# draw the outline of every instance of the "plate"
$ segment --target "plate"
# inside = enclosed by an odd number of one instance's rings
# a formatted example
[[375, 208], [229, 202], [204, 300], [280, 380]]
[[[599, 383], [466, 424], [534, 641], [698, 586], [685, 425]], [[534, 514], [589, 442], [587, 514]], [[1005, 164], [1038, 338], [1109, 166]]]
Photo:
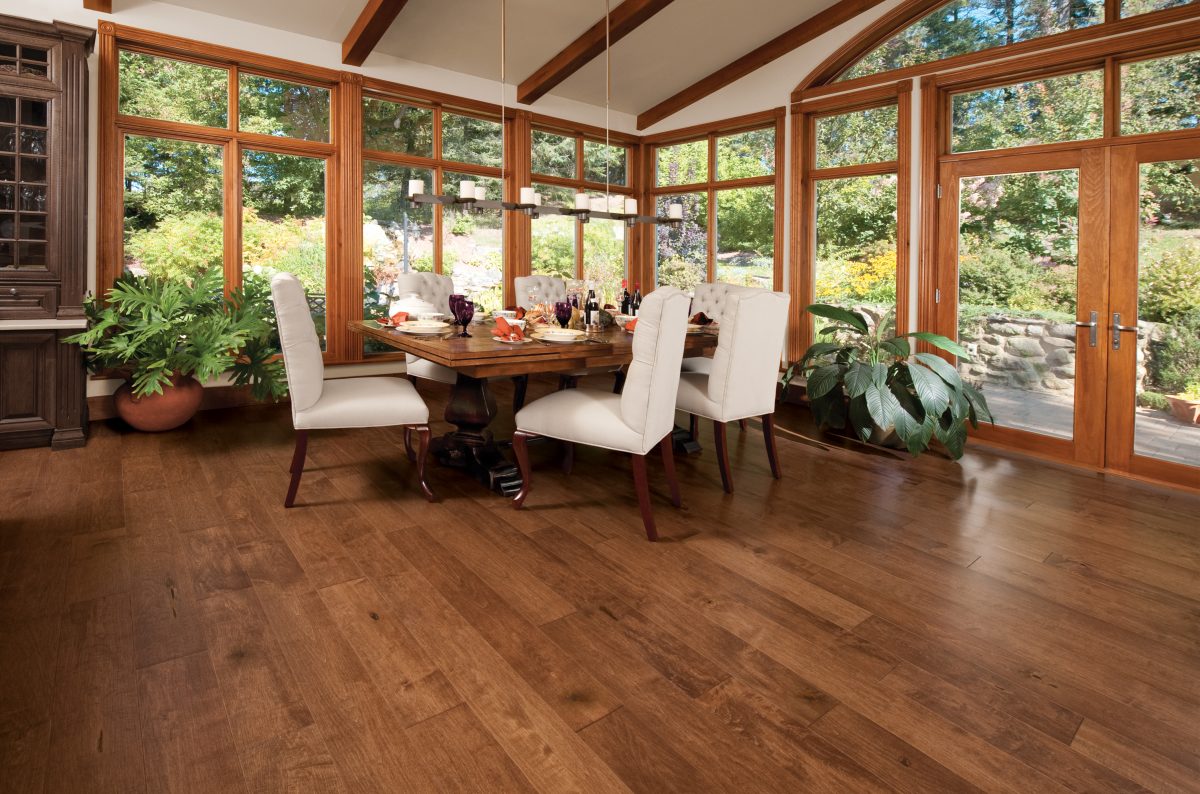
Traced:
[[436, 334], [444, 332], [450, 328], [448, 323], [437, 321], [409, 321], [396, 326], [396, 329], [402, 333], [417, 334]]
[[689, 334], [696, 334], [700, 333], [704, 330], [704, 326], [697, 324], [688, 324], [686, 332]]
[[559, 337], [565, 339], [576, 339], [586, 336], [585, 332], [577, 329], [549, 328], [541, 329], [536, 333], [543, 337]]
[[526, 338], [519, 340], [504, 339], [504, 338], [493, 336], [492, 339], [498, 343], [509, 344], [525, 344], [533, 341], [532, 339]]

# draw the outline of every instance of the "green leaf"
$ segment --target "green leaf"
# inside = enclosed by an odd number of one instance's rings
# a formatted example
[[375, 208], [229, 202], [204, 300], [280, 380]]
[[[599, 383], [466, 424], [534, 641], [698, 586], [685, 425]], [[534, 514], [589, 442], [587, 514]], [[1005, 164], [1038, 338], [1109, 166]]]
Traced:
[[879, 347], [898, 358], [907, 359], [911, 353], [911, 347], [907, 339], [900, 337], [894, 337], [889, 339], [881, 341]]
[[874, 382], [874, 369], [869, 365], [854, 361], [849, 367], [844, 377], [846, 391], [851, 400], [862, 396], [866, 391], [868, 386]]
[[947, 407], [950, 397], [950, 391], [944, 382], [930, 370], [920, 365], [907, 367], [908, 372], [913, 381], [913, 385], [917, 398], [925, 409], [928, 415], [939, 416]]
[[916, 359], [931, 369], [955, 392], [961, 391], [963, 383], [957, 369], [941, 357], [931, 353], [920, 352], [915, 355]]
[[992, 415], [982, 392], [969, 384], [963, 383], [963, 393], [971, 404], [971, 419], [973, 426], [977, 426], [979, 421], [985, 421], [994, 425], [995, 421]]
[[956, 342], [942, 335], [921, 331], [905, 334], [905, 336], [914, 337], [918, 339], [966, 360], [969, 360], [969, 355], [967, 350]]
[[838, 383], [841, 373], [841, 367], [835, 364], [831, 364], [816, 368], [808, 377], [807, 384], [807, 391], [810, 401], [819, 398], [830, 392]]
[[869, 328], [865, 319], [861, 314], [839, 307], [826, 304], [814, 304], [807, 307], [805, 311], [811, 314], [848, 325], [864, 334], [868, 333]]
[[915, 397], [908, 387], [894, 379], [889, 385], [889, 389], [896, 398], [905, 413], [917, 423], [920, 424], [924, 422], [927, 413], [922, 405]]
[[868, 441], [871, 437], [875, 423], [868, 407], [865, 396], [859, 396], [850, 400], [848, 408], [850, 423], [856, 435], [864, 441]]
[[900, 405], [890, 391], [878, 388], [873, 382], [868, 388], [865, 394], [866, 405], [875, 424], [882, 432], [894, 427], [897, 412], [901, 411]]

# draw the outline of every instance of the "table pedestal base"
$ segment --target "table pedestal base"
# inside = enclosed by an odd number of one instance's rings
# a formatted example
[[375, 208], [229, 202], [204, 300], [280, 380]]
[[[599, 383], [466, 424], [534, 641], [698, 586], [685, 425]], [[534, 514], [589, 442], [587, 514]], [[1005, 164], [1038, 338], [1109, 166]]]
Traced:
[[458, 428], [433, 441], [431, 452], [440, 465], [464, 470], [481, 483], [504, 496], [514, 496], [521, 488], [521, 479], [518, 468], [504, 456], [488, 427], [496, 414], [496, 404], [485, 379], [478, 379], [459, 373], [445, 411], [444, 420]]

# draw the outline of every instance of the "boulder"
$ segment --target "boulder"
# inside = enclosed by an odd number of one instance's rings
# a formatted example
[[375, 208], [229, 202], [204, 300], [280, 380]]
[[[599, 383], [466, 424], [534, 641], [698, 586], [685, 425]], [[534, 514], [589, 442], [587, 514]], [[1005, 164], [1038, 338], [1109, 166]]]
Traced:
[[1054, 366], [1060, 366], [1068, 364], [1073, 364], [1074, 360], [1074, 351], [1063, 348], [1057, 348], [1049, 352], [1046, 358], [1047, 363]]
[[1008, 339], [1005, 348], [1009, 354], [1027, 358], [1041, 357], [1044, 353], [1041, 343], [1038, 339], [1025, 336], [1018, 336]]

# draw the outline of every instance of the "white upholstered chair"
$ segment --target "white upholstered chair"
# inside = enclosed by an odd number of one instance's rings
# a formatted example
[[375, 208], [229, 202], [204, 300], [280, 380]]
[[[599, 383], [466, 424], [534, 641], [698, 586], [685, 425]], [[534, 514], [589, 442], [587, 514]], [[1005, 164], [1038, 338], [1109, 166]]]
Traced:
[[[730, 296], [737, 294], [751, 294], [762, 291], [761, 289], [730, 284], [722, 282], [700, 283], [694, 288], [692, 304], [690, 311], [693, 316], [697, 313], [703, 313], [714, 322], [721, 323], [725, 314]], [[685, 357], [682, 367], [684, 372], [710, 372], [713, 359], [705, 356]]]
[[[411, 272], [398, 275], [395, 282], [395, 294], [399, 296], [415, 293], [434, 306], [436, 310], [445, 313], [449, 311], [449, 297], [454, 291], [453, 280], [448, 276], [425, 272]], [[407, 374], [414, 378], [420, 378], [448, 384], [455, 383], [457, 374], [454, 370], [419, 357], [407, 352], [405, 356]]]
[[291, 478], [284, 507], [293, 506], [304, 466], [309, 430], [401, 426], [405, 427], [405, 441], [408, 448], [410, 432], [415, 431], [419, 438], [419, 453], [414, 455], [409, 448], [410, 459], [415, 459], [419, 483], [426, 498], [433, 502], [433, 495], [426, 481], [425, 466], [430, 437], [428, 408], [411, 383], [404, 379], [392, 377], [369, 377], [325, 380], [322, 354], [303, 286], [291, 273], [278, 273], [272, 278], [271, 288], [289, 390], [293, 424], [296, 431], [296, 444], [291, 467]]
[[632, 456], [635, 487], [647, 538], [658, 539], [651, 508], [645, 457], [656, 445], [660, 448], [674, 506], [680, 506], [678, 484], [675, 476], [671, 435], [687, 320], [688, 296], [673, 287], [663, 287], [645, 296], [633, 340], [633, 360], [629, 367], [624, 390], [619, 394], [586, 389], [563, 390], [535, 401], [517, 413], [513, 445], [522, 477], [522, 488], [514, 499], [514, 507], [520, 509], [531, 488], [531, 476], [526, 443], [529, 438], [541, 436], [628, 453]]
[[774, 440], [773, 416], [790, 299], [786, 293], [754, 289], [727, 294], [722, 311], [722, 320], [717, 347], [708, 372], [682, 372], [678, 386], [677, 409], [692, 415], [692, 436], [696, 434], [698, 416], [713, 420], [717, 454], [724, 490], [733, 493], [725, 431], [725, 422], [745, 420], [750, 417], [761, 417], [769, 462], [775, 479], [781, 476]]

